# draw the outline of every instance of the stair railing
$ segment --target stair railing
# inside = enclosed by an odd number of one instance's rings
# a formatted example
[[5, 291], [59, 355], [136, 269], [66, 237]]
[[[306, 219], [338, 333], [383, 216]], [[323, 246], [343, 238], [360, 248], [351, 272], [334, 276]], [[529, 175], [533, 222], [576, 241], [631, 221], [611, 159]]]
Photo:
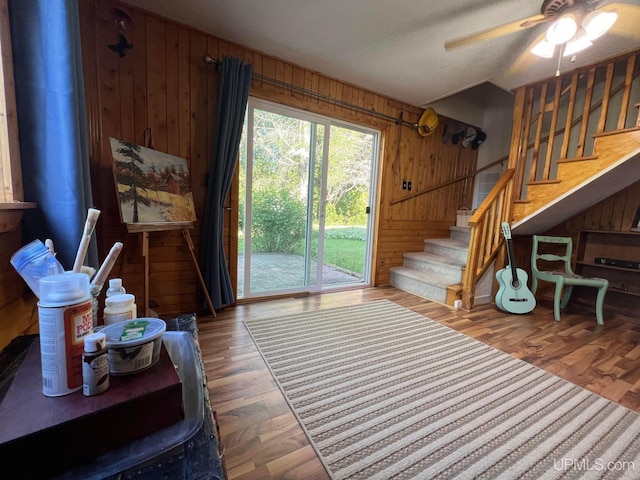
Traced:
[[469, 220], [469, 225], [471, 229], [469, 248], [466, 267], [463, 273], [462, 284], [462, 306], [466, 309], [472, 309], [474, 300], [476, 284], [489, 267], [498, 254], [502, 241], [500, 226], [503, 221], [509, 221], [513, 205], [515, 169], [507, 169], [501, 178]]
[[558, 163], [593, 157], [594, 137], [606, 132], [617, 131], [637, 126], [640, 121], [630, 114], [633, 109], [631, 100], [637, 97], [640, 84], [637, 79], [640, 75], [639, 63], [640, 51], [635, 51], [592, 65], [582, 67], [552, 78], [518, 88], [515, 92], [514, 122], [509, 159], [509, 168], [516, 168], [515, 201], [527, 201], [527, 185], [556, 182], [555, 174]]
[[[469, 221], [471, 233], [467, 264], [463, 274], [461, 295], [464, 308], [469, 309], [473, 307], [476, 285], [496, 258], [503, 243], [500, 226], [503, 221], [511, 222], [515, 203], [527, 202], [527, 185], [556, 182], [555, 175], [557, 163], [588, 157], [593, 147], [593, 138], [608, 131], [616, 131], [640, 126], [640, 112], [636, 121], [629, 113], [632, 109], [631, 100], [640, 85], [636, 80], [640, 74], [637, 66], [640, 49], [594, 65], [586, 66], [547, 80], [521, 87], [515, 91], [514, 123], [509, 156], [508, 169]], [[603, 88], [595, 89], [598, 78], [604, 78]], [[574, 111], [582, 104], [582, 111]]]

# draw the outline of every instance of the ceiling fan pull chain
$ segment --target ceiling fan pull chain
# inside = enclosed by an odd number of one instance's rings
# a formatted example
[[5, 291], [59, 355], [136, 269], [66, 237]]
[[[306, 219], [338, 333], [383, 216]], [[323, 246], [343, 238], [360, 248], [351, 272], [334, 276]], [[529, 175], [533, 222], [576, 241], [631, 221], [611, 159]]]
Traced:
[[564, 44], [561, 44], [560, 46], [558, 58], [558, 64], [555, 76], [558, 77], [560, 76], [560, 65], [562, 57], [563, 50], [564, 48]]

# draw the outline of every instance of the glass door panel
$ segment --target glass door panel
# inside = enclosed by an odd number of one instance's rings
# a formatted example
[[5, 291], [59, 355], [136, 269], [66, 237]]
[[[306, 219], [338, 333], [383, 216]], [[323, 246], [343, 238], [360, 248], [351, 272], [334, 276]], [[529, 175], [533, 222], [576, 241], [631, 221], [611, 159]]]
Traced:
[[373, 178], [377, 156], [378, 133], [357, 127], [334, 123], [328, 118], [250, 98], [240, 150], [240, 221], [238, 261], [238, 298], [317, 290], [350, 284], [369, 283], [370, 234]]
[[370, 222], [372, 202], [371, 194], [372, 176], [372, 166], [377, 155], [377, 135], [369, 131], [363, 131], [352, 127], [335, 124], [331, 126], [330, 135], [326, 190], [324, 229], [324, 265], [323, 286], [336, 286], [363, 282], [368, 279], [370, 250]]
[[242, 266], [244, 273], [239, 279], [239, 297], [276, 292], [307, 290], [318, 284], [318, 264], [312, 260], [312, 252], [317, 249], [317, 240], [313, 241], [312, 228], [317, 218], [315, 207], [319, 204], [317, 175], [321, 174], [324, 126], [272, 110], [267, 111], [250, 104], [248, 114], [247, 130], [253, 133], [247, 140], [247, 155], [244, 160], [245, 202], [241, 232], [244, 239], [244, 252]]

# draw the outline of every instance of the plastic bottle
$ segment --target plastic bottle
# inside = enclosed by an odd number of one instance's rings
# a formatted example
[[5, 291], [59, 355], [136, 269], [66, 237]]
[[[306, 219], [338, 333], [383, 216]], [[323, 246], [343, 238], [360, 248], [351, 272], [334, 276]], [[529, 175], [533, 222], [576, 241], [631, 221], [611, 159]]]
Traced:
[[84, 350], [82, 358], [83, 392], [84, 396], [89, 396], [96, 395], [105, 391], [109, 386], [109, 370], [108, 353], [106, 345], [106, 337], [104, 333], [92, 333], [84, 337]]
[[39, 283], [40, 279], [47, 276], [56, 275], [64, 273], [64, 269], [47, 247], [39, 240], [34, 240], [17, 251], [11, 258], [10, 262], [25, 281], [36, 296], [40, 299], [40, 288]]
[[135, 295], [124, 293], [126, 294], [121, 294], [109, 296], [105, 299], [105, 308], [103, 313], [104, 325], [110, 325], [118, 322], [137, 318], [137, 306], [135, 303]]
[[43, 392], [44, 396], [59, 396], [71, 393], [82, 388], [82, 357], [84, 346], [84, 337], [93, 332], [93, 316], [88, 274], [81, 273], [66, 272], [62, 274], [47, 276], [40, 279], [40, 299], [38, 306]]
[[113, 278], [109, 280], [109, 286], [106, 292], [106, 297], [108, 297], [121, 294], [125, 294], [126, 292], [125, 288], [124, 288], [122, 283], [122, 279], [118, 278]]

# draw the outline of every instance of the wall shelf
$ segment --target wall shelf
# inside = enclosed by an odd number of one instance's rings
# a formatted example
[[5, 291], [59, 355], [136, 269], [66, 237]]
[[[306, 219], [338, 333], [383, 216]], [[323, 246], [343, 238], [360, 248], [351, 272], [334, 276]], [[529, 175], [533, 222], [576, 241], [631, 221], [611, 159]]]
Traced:
[[[640, 269], [615, 266], [596, 262], [595, 258], [633, 262], [640, 262], [640, 232], [630, 231], [581, 230], [576, 253], [576, 272], [584, 275], [609, 279], [609, 286], [605, 300], [605, 309], [616, 311], [628, 315], [634, 315], [640, 307]], [[578, 296], [582, 301], [592, 303], [595, 292], [587, 291], [593, 289], [581, 289]]]

